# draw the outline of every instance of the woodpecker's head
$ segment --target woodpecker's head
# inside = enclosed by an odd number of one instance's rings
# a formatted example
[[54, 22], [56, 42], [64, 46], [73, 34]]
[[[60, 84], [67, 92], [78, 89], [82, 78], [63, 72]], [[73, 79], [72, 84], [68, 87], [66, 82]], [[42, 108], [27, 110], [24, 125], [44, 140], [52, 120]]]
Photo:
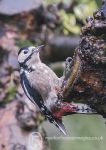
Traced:
[[18, 53], [18, 61], [21, 67], [28, 66], [26, 67], [30, 67], [30, 65], [34, 65], [32, 64], [40, 62], [39, 53], [43, 46], [44, 45], [42, 45], [37, 47], [31, 46], [27, 46], [20, 49]]

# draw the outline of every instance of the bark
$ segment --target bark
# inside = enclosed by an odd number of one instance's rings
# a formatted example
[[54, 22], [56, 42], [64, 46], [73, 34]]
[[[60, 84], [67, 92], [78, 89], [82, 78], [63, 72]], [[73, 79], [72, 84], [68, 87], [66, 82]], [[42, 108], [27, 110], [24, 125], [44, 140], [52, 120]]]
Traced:
[[[104, 2], [99, 10], [94, 13], [93, 17], [88, 17], [85, 25], [82, 29], [82, 33], [80, 43], [75, 52], [74, 59], [73, 57], [74, 64], [80, 64], [76, 66], [80, 66], [80, 70], [79, 67], [75, 68], [75, 65], [73, 65], [70, 77], [70, 81], [68, 84], [68, 91], [70, 88], [71, 90], [72, 91], [68, 95], [70, 101], [79, 102], [81, 102], [87, 104], [92, 108], [96, 110], [98, 114], [101, 114], [105, 119], [106, 117], [106, 31], [106, 12], [105, 14], [106, 6], [106, 2]], [[77, 69], [77, 73], [76, 74], [74, 70], [74, 74], [77, 79], [74, 84], [72, 81], [73, 81], [73, 70]], [[80, 61], [78, 59], [79, 57]], [[64, 95], [66, 94], [65, 92]]]

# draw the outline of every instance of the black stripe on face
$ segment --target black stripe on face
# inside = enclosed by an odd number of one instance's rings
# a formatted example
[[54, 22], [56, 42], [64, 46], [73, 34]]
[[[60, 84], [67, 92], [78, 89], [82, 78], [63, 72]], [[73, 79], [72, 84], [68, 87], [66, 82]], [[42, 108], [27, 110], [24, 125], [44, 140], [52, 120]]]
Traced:
[[18, 52], [18, 56], [23, 50], [28, 49], [29, 49], [30, 46], [26, 46], [22, 47]]
[[[28, 66], [26, 64], [28, 60], [30, 60], [33, 54], [33, 51], [23, 62], [19, 63], [21, 67], [22, 67], [26, 68]], [[22, 51], [26, 50], [30, 50], [29, 49], [30, 46], [27, 46], [22, 48], [21, 48], [18, 53], [18, 56]]]

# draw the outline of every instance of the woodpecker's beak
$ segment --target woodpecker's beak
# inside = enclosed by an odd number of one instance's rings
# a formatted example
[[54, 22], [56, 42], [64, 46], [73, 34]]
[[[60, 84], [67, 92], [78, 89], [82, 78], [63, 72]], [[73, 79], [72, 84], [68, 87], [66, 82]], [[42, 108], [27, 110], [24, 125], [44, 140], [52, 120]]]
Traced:
[[43, 45], [36, 47], [35, 48], [33, 51], [33, 53], [37, 53], [41, 51], [39, 50], [43, 50], [41, 49], [45, 46]]

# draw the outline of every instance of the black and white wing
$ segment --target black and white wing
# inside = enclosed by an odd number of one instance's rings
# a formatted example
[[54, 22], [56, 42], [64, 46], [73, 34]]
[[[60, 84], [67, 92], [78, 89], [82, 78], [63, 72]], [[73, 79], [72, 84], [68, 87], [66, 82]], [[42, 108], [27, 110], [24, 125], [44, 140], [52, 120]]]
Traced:
[[62, 120], [60, 119], [57, 120], [47, 108], [44, 104], [43, 99], [39, 92], [34, 88], [31, 86], [29, 82], [25, 73], [23, 72], [21, 75], [21, 83], [24, 91], [26, 95], [31, 101], [33, 104], [37, 104], [41, 111], [47, 118], [50, 122], [54, 124], [58, 129], [59, 127], [59, 129], [62, 133], [66, 134], [65, 128], [63, 122], [62, 124]]

